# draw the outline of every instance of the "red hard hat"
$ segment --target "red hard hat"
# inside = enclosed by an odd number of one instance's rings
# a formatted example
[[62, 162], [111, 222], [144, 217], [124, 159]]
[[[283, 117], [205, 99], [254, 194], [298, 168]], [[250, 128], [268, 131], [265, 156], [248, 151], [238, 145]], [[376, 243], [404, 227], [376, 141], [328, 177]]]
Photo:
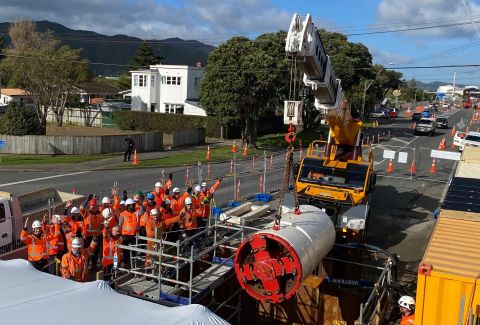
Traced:
[[97, 200], [94, 198], [89, 201], [89, 206], [97, 206]]

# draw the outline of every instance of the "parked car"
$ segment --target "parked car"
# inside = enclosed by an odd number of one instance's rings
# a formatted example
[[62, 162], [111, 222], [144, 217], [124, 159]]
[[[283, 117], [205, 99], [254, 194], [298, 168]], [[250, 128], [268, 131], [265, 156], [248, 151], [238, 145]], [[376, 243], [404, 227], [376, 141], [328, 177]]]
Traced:
[[370, 118], [385, 118], [385, 119], [389, 118], [389, 115], [388, 110], [378, 110], [376, 111], [375, 111], [370, 114]]
[[444, 117], [438, 117], [435, 122], [436, 126], [436, 127], [441, 128], [448, 128], [448, 119]]
[[458, 149], [463, 142], [466, 135], [466, 133], [465, 132], [457, 131], [456, 132], [454, 136], [454, 145], [458, 147]]
[[421, 118], [417, 123], [414, 132], [415, 135], [420, 134], [428, 134], [432, 137], [435, 133], [435, 124], [433, 119]]
[[391, 118], [398, 118], [399, 113], [398, 110], [399, 109], [394, 108], [390, 108], [388, 111], [390, 119]]
[[430, 110], [426, 110], [421, 113], [422, 118], [430, 118], [432, 114]]
[[422, 113], [415, 112], [417, 113], [413, 113], [412, 117], [412, 121], [417, 121], [421, 119], [422, 117]]
[[458, 147], [458, 149], [460, 152], [464, 150], [465, 146], [469, 145], [470, 146], [480, 147], [480, 132], [469, 132], [465, 137], [464, 139]]

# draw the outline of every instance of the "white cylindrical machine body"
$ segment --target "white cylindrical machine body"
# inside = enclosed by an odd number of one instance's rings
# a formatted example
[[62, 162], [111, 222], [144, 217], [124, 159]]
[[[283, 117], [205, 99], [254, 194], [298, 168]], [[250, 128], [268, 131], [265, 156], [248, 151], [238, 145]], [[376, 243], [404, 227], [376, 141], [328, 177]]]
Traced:
[[334, 225], [329, 216], [317, 207], [306, 205], [300, 205], [301, 214], [297, 215], [291, 212], [286, 213], [282, 215], [279, 231], [272, 229], [273, 223], [263, 230], [255, 233], [239, 247], [235, 259], [235, 268], [240, 285], [253, 297], [258, 300], [263, 300], [271, 302], [280, 302], [291, 297], [296, 291], [303, 280], [314, 271], [321, 261], [331, 250], [335, 242], [336, 233]]

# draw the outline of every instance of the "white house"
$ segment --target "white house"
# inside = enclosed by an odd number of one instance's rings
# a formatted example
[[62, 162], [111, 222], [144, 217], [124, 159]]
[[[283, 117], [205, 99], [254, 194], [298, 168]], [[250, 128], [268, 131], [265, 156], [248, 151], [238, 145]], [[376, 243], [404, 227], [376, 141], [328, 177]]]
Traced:
[[199, 106], [198, 101], [200, 87], [200, 83], [203, 78], [205, 69], [198, 65], [194, 67], [183, 65], [163, 65], [151, 65], [149, 70], [142, 70], [130, 71], [132, 75], [131, 102], [132, 110], [165, 113], [206, 116], [206, 111]]
[[0, 105], [8, 105], [9, 102], [15, 102], [28, 106], [33, 105], [32, 96], [28, 95], [23, 89], [15, 88], [4, 88], [0, 89]]

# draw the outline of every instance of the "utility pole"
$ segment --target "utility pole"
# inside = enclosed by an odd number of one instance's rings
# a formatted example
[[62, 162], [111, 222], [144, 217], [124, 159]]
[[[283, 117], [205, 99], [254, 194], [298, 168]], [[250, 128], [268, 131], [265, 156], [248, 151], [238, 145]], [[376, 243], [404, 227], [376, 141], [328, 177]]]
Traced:
[[[383, 70], [383, 68], [381, 68], [373, 80], [369, 83], [368, 82], [368, 80], [365, 80], [365, 81], [362, 104], [361, 115], [362, 120], [366, 119], [365, 118], [365, 111], [366, 93], [367, 91], [374, 82], [379, 75], [380, 75]], [[368, 83], [368, 85], [366, 84]]]
[[456, 77], [456, 72], [454, 72], [453, 84], [452, 93], [452, 100], [454, 96], [455, 95], [455, 91]]

